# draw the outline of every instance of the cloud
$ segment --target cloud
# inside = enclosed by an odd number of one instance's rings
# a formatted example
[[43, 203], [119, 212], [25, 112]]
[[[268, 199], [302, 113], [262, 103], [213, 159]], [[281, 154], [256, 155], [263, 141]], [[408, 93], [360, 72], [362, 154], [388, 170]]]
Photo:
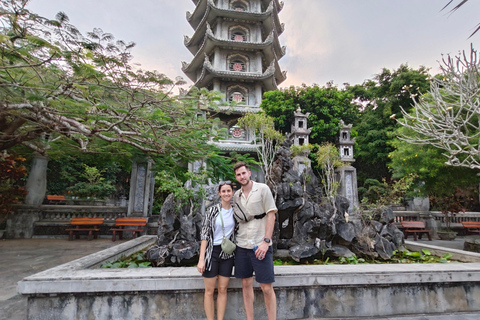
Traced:
[[[285, 6], [279, 17], [287, 28], [279, 41], [287, 47], [287, 55], [280, 60], [281, 69], [288, 72], [288, 78], [281, 86], [317, 83], [323, 85], [332, 79], [337, 85], [346, 82], [356, 84], [370, 78], [384, 67], [394, 69], [406, 62], [414, 69], [422, 65], [434, 68], [432, 72], [438, 71], [437, 60], [441, 60], [441, 54], [456, 53], [460, 50], [468, 50], [471, 42], [478, 42], [480, 34], [468, 39], [478, 21], [480, 1], [472, 1], [451, 15], [440, 11], [448, 0], [284, 0]], [[186, 20], [185, 12], [195, 10], [194, 2], [186, 0], [99, 0], [32, 0], [28, 8], [51, 19], [59, 11], [65, 11], [73, 23], [84, 33], [98, 27], [113, 34], [118, 39], [137, 42], [137, 47], [132, 51], [136, 61], [141, 63], [143, 68], [156, 69], [172, 78], [182, 74], [181, 61], [190, 61], [193, 57], [183, 44], [183, 36], [194, 32]]]

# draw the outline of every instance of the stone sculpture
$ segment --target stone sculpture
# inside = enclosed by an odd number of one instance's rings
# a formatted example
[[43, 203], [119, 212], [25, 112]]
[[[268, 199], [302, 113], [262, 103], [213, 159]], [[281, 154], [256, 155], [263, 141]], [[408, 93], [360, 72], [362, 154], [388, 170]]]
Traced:
[[277, 149], [276, 158], [273, 170], [275, 186], [270, 186], [275, 190], [278, 212], [278, 221], [276, 233], [278, 237], [277, 242], [279, 249], [288, 249], [291, 257], [297, 261], [309, 259], [331, 257], [351, 257], [352, 255], [378, 257], [385, 259], [390, 258], [395, 250], [403, 244], [403, 233], [393, 224], [394, 216], [391, 209], [385, 208], [372, 212], [362, 218], [362, 214], [348, 215], [349, 202], [345, 197], [337, 196], [334, 206], [323, 200], [322, 193], [318, 180], [310, 168], [306, 170], [300, 175], [295, 171], [291, 158], [290, 149], [291, 142], [287, 141]]
[[[272, 169], [274, 185], [270, 185], [276, 198], [278, 213], [274, 237], [275, 251], [287, 249], [291, 258], [297, 261], [335, 257], [368, 256], [375, 258], [389, 259], [394, 251], [403, 245], [403, 233], [393, 224], [394, 218], [392, 210], [388, 208], [380, 208], [366, 214], [353, 213], [348, 216], [349, 200], [337, 195], [334, 206], [328, 201], [324, 201], [322, 190], [319, 182], [311, 168], [305, 169], [301, 175], [294, 167], [290, 150], [292, 142], [287, 140], [277, 149], [275, 162]], [[199, 237], [202, 220], [202, 211], [200, 207], [184, 206], [176, 213], [177, 204], [172, 193], [168, 196], [160, 212], [157, 244], [148, 250], [146, 256], [155, 266], [179, 265], [194, 264], [198, 258], [199, 250]], [[216, 201], [216, 186], [209, 186], [206, 191], [207, 196], [206, 209]]]

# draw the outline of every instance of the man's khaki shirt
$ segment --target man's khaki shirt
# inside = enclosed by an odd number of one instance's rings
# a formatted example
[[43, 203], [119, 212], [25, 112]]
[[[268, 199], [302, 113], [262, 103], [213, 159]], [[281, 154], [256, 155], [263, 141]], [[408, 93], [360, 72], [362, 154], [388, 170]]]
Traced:
[[[259, 215], [273, 211], [274, 214], [278, 211], [276, 207], [274, 199], [269, 187], [266, 184], [253, 182], [252, 189], [246, 199], [241, 189], [237, 190], [233, 197], [234, 203], [238, 203], [244, 209], [246, 214], [252, 216]], [[264, 241], [267, 222], [267, 216], [261, 219], [253, 219], [248, 222], [236, 219], [239, 223], [236, 238], [237, 246], [248, 249], [253, 249], [254, 246], [258, 246]], [[237, 206], [234, 205], [234, 211], [238, 210]], [[237, 212], [239, 215], [243, 213]], [[271, 241], [269, 245], [272, 245]]]

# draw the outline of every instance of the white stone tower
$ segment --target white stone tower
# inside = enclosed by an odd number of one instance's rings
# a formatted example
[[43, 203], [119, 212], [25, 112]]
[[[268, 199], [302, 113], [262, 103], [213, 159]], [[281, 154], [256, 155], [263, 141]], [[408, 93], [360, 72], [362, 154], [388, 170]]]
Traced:
[[190, 63], [183, 62], [182, 70], [194, 82], [194, 86], [222, 92], [225, 101], [233, 101], [238, 104], [234, 107], [221, 107], [219, 117], [221, 121], [221, 127], [227, 128], [227, 135], [224, 140], [216, 144], [225, 151], [254, 152], [249, 133], [236, 126], [237, 119], [247, 112], [258, 112], [264, 92], [278, 89], [277, 85], [286, 80], [286, 73], [281, 71], [278, 60], [285, 55], [286, 48], [281, 46], [278, 38], [284, 30], [284, 26], [280, 22], [278, 15], [284, 4], [276, 0], [193, 0], [196, 7], [193, 13], [187, 12], [187, 20], [195, 31], [191, 37], [185, 36], [185, 45], [194, 56]]
[[359, 203], [358, 198], [357, 178], [356, 169], [351, 165], [355, 160], [353, 156], [353, 146], [355, 142], [355, 139], [351, 137], [352, 124], [346, 125], [341, 119], [340, 124], [341, 126], [337, 144], [340, 156], [340, 160], [348, 164], [336, 170], [336, 179], [341, 183], [338, 191], [338, 195], [346, 197], [350, 202], [349, 212], [352, 212], [354, 207], [358, 207]]

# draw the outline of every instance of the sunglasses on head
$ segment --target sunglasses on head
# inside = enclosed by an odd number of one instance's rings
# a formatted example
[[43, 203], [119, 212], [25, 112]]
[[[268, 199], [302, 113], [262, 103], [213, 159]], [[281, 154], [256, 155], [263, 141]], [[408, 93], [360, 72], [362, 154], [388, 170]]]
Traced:
[[233, 183], [230, 181], [221, 181], [220, 183], [219, 181], [219, 186], [227, 185], [231, 185]]

